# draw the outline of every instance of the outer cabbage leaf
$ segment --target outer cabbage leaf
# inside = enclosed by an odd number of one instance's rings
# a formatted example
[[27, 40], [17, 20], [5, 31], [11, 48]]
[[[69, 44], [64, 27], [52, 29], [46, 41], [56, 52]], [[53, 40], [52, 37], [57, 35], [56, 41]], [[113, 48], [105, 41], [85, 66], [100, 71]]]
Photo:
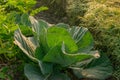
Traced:
[[102, 80], [101, 79], [103, 80], [109, 77], [112, 73], [112, 67], [109, 60], [106, 55], [102, 53], [100, 58], [96, 59], [92, 59], [85, 61], [77, 63], [74, 65], [70, 67], [73, 71], [74, 74], [79, 78], [86, 77], [87, 78], [98, 79]]
[[39, 44], [37, 44], [37, 42], [32, 38], [28, 38], [23, 35], [20, 30], [21, 29], [19, 29], [15, 31], [14, 38], [15, 39], [14, 43], [19, 46], [19, 47], [28, 57], [34, 61], [38, 61], [37, 60], [34, 56], [34, 52], [38, 45], [39, 46]]
[[37, 21], [34, 17], [31, 16], [29, 17], [32, 25], [32, 29], [35, 34], [33, 35], [36, 37], [40, 44], [40, 46], [44, 52], [44, 54], [48, 52], [49, 49], [48, 46], [46, 39], [47, 30], [48, 26], [48, 23], [43, 20], [41, 20]]
[[33, 65], [29, 64], [26, 64], [24, 68], [24, 72], [26, 76], [29, 80], [70, 80], [70, 79], [66, 74], [57, 72], [56, 73], [52, 73], [47, 75], [43, 75], [40, 70], [38, 66]]
[[[37, 40], [33, 37], [28, 37], [28, 38], [23, 35], [20, 30], [16, 30], [15, 33], [15, 37], [14, 35], [15, 40], [16, 41], [14, 41], [16, 45], [18, 45], [21, 50], [31, 59], [36, 62], [39, 63], [40, 68], [43, 74], [46, 74], [52, 72], [52, 67], [53, 69], [52, 64], [48, 63], [47, 63], [40, 61], [41, 59], [39, 58], [44, 56], [44, 53], [43, 53], [41, 48]], [[46, 70], [47, 67], [48, 70]]]
[[53, 63], [45, 62], [39, 61], [39, 66], [43, 75], [46, 75], [52, 73], [53, 69]]
[[38, 66], [33, 65], [29, 64], [26, 64], [24, 68], [24, 72], [26, 77], [30, 80], [44, 80], [45, 78], [41, 72]]
[[77, 52], [88, 52], [92, 49], [94, 45], [94, 41], [92, 36], [90, 32], [89, 32], [87, 28], [74, 26], [75, 27], [73, 27], [69, 29], [69, 33], [70, 33], [72, 37], [75, 41], [78, 47], [79, 51]]
[[[29, 15], [25, 13], [23, 15], [22, 13], [21, 20], [20, 18], [22, 25], [28, 26], [32, 26], [31, 25], [29, 18]], [[16, 19], [17, 19], [17, 18], [16, 17]]]
[[70, 27], [68, 24], [60, 23], [56, 24], [57, 27], [61, 27], [67, 29], [71, 28]]
[[33, 33], [34, 31], [37, 35], [35, 36], [39, 38], [41, 34], [42, 36], [42, 33], [43, 35], [42, 30], [48, 28], [48, 23], [43, 20], [41, 20], [37, 21], [34, 17], [30, 16], [29, 17], [29, 18], [31, 22]]

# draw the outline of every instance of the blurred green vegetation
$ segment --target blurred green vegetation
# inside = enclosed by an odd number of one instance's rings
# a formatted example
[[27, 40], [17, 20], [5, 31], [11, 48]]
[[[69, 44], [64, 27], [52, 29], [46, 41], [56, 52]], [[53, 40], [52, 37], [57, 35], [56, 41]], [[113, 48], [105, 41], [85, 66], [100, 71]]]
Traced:
[[114, 0], [115, 1], [105, 0], [104, 1], [103, 3], [102, 0], [100, 1], [92, 1], [88, 3], [88, 7], [89, 5], [88, 9], [82, 19], [83, 21], [83, 23], [86, 22], [84, 23], [88, 23], [87, 24], [83, 24], [84, 26], [89, 27], [102, 27], [106, 28], [115, 27], [120, 27], [120, 23], [118, 22], [120, 22], [120, 5], [119, 5], [119, 6], [117, 6], [118, 4], [115, 3], [120, 3], [120, 1]]
[[7, 57], [5, 58], [10, 58], [14, 56], [14, 55], [19, 52], [15, 51], [17, 50], [15, 46], [14, 45], [13, 40], [14, 40], [13, 38], [13, 34], [15, 30], [19, 27], [22, 28], [23, 32], [29, 35], [29, 30], [27, 29], [29, 25], [25, 25], [25, 24], [29, 24], [28, 16], [30, 15], [34, 15], [41, 11], [46, 10], [49, 8], [42, 6], [43, 7], [39, 7], [35, 9], [33, 9], [35, 6], [37, 1], [35, 0], [18, 0], [20, 1], [12, 0], [3, 0], [5, 1], [0, 1], [0, 20], [1, 18], [0, 25], [0, 54], [4, 54], [3, 55]]
[[[95, 40], [95, 48], [104, 52], [108, 55], [114, 67], [114, 71], [113, 76], [114, 76], [119, 80], [120, 78], [120, 33], [120, 0], [37, 0], [39, 1], [41, 5], [47, 6], [49, 7], [49, 13], [60, 17], [58, 17], [59, 19], [62, 17], [67, 16], [67, 22], [72, 25], [77, 25], [89, 28], [89, 29], [93, 35]], [[24, 34], [28, 35], [27, 36], [31, 35], [29, 30], [24, 24], [24, 19], [23, 17], [27, 16], [26, 13], [30, 15], [34, 15], [43, 10], [47, 10], [48, 8], [44, 7], [40, 8], [42, 7], [36, 9], [35, 6], [37, 2], [36, 0], [0, 0], [0, 62], [1, 64], [3, 63], [10, 64], [10, 62], [12, 62], [17, 61], [16, 56], [18, 59], [24, 56], [21, 55], [23, 55], [21, 51], [14, 45], [13, 41], [14, 41], [13, 37], [14, 29], [15, 31], [18, 27], [22, 28]], [[5, 77], [2, 75], [6, 73], [2, 71], [1, 72], [2, 69], [0, 64], [0, 71], [1, 71], [0, 76]], [[18, 63], [15, 64], [19, 64], [19, 61]], [[10, 77], [9, 76], [9, 75], [6, 76]], [[21, 66], [20, 69], [22, 68]], [[16, 24], [15, 22], [16, 20]]]
[[82, 19], [81, 19], [85, 14], [88, 8], [88, 4], [86, 4], [90, 1], [88, 0], [66, 0], [66, 4], [65, 11], [69, 21], [69, 24], [74, 25], [79, 25], [80, 22], [81, 24]]
[[[23, 74], [23, 66], [25, 62], [25, 59], [24, 61], [22, 60], [27, 58], [25, 57], [26, 58], [22, 57], [25, 56], [21, 50], [16, 46], [15, 47], [13, 40], [14, 42], [14, 36], [13, 38], [14, 32], [18, 27], [21, 28], [22, 32], [27, 36], [31, 35], [29, 27], [27, 26], [30, 26], [25, 24], [29, 23], [28, 16], [29, 15], [34, 15], [41, 11], [49, 9], [48, 8], [43, 6], [41, 7], [37, 7], [37, 8], [35, 7], [37, 2], [36, 0], [0, 0], [0, 80], [2, 79], [5, 80], [26, 80], [23, 78], [25, 78]], [[4, 68], [6, 69], [4, 72]], [[6, 68], [7, 66], [7, 70]], [[20, 76], [22, 77], [19, 77]]]

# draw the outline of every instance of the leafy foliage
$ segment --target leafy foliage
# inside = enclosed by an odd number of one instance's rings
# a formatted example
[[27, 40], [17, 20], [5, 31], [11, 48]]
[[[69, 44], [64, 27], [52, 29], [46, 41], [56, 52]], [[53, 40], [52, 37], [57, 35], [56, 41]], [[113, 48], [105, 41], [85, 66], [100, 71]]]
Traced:
[[4, 67], [0, 69], [0, 79], [7, 79], [11, 80], [11, 76], [7, 74], [6, 74], [8, 70], [8, 67]]
[[15, 53], [16, 55], [18, 51], [17, 50], [13, 43], [13, 39], [12, 37], [14, 32], [18, 27], [18, 23], [19, 25], [22, 30], [23, 33], [24, 31], [24, 34], [28, 35], [32, 35], [30, 34], [29, 33], [30, 30], [26, 30], [29, 29], [25, 26], [30, 26], [29, 23], [30, 25], [30, 21], [27, 19], [25, 18], [28, 18], [28, 13], [31, 13], [29, 14], [34, 15], [41, 11], [49, 9], [48, 8], [43, 6], [36, 9], [33, 9], [34, 5], [35, 7], [36, 1], [37, 0], [25, 0], [27, 1], [21, 0], [18, 1], [14, 0], [2, 0], [4, 1], [0, 1], [0, 20], [1, 18], [0, 25], [0, 32], [1, 30], [0, 35], [0, 54], [4, 55], [6, 59], [7, 59], [11, 58], [15, 56]]
[[[0, 0], [0, 69], [4, 68], [4, 66], [9, 65], [7, 66], [11, 66], [13, 67], [9, 69], [8, 72], [2, 73], [4, 72], [0, 71], [0, 77], [1, 75], [0, 79], [3, 79], [4, 77], [4, 80], [8, 79], [9, 80], [14, 80], [14, 78], [18, 79], [23, 80], [24, 75], [20, 75], [23, 73], [22, 68], [19, 69], [19, 67], [23, 67], [22, 65], [17, 67], [18, 68], [12, 69], [18, 65], [17, 63], [20, 62], [24, 63], [24, 61], [18, 59], [22, 58], [23, 60], [23, 55], [22, 57], [20, 56], [25, 54], [21, 54], [22, 52], [18, 49], [19, 48], [15, 46], [13, 42], [14, 41], [13, 38], [14, 31], [18, 28], [18, 24], [21, 29], [21, 30], [26, 36], [30, 36], [31, 35], [30, 30], [27, 26], [28, 26], [30, 25], [26, 25], [24, 24], [28, 24], [31, 22], [27, 19], [24, 19], [28, 17], [28, 12], [31, 15], [35, 15], [39, 12], [44, 11], [42, 10], [47, 10], [48, 8], [43, 6], [38, 8], [35, 7], [36, 3], [36, 0]], [[22, 76], [17, 78], [18, 74], [20, 76]], [[2, 64], [6, 64], [2, 66], [1, 66]], [[9, 77], [10, 75], [10, 79]]]
[[84, 16], [83, 17], [83, 21], [88, 24], [86, 24], [83, 26], [90, 27], [102, 27], [106, 28], [115, 27], [119, 27], [120, 25], [119, 20], [120, 22], [120, 19], [117, 17], [120, 17], [120, 9], [119, 11], [120, 7], [120, 6], [116, 7], [112, 5], [115, 4], [113, 5], [118, 5], [115, 3], [118, 3], [119, 5], [120, 1], [117, 0], [113, 1], [109, 0], [111, 1], [105, 0], [101, 0], [101, 3], [99, 0], [98, 2], [96, 1], [89, 2], [88, 5], [89, 5], [88, 10]]
[[[98, 59], [93, 59], [95, 60], [91, 61], [91, 64], [90, 62], [89, 64], [90, 60], [86, 61], [83, 61], [81, 64], [81, 62], [76, 64], [74, 67], [74, 65], [70, 67], [73, 68], [73, 71], [79, 78], [84, 77], [89, 77], [94, 79], [95, 78], [100, 79], [104, 79], [110, 76], [112, 71], [111, 66], [110, 62], [109, 64], [109, 59], [105, 56], [106, 55], [102, 53], [100, 58]], [[78, 68], [81, 67], [83, 68]], [[87, 66], [86, 64], [87, 62]], [[105, 67], [106, 66], [108, 67]], [[79, 74], [80, 73], [82, 74]]]
[[120, 32], [120, 28], [115, 27], [106, 29], [102, 28], [90, 28], [91, 31], [95, 34], [97, 35], [93, 35], [93, 36], [95, 40], [95, 45], [96, 43], [95, 48], [100, 50], [107, 54], [109, 57], [111, 61], [114, 66], [113, 65], [114, 69], [113, 76], [117, 78], [119, 78], [120, 72], [119, 74], [120, 69], [120, 65], [119, 67], [120, 62], [119, 59], [120, 59], [119, 55], [120, 57], [119, 51], [120, 51], [119, 47], [120, 48], [119, 44], [120, 45], [119, 39], [120, 35], [119, 36]]
[[[88, 30], [87, 28], [79, 27], [74, 27], [64, 26], [67, 24], [60, 24], [49, 26], [47, 25], [49, 24], [42, 20], [38, 21], [31, 16], [30, 15], [31, 27], [33, 35], [34, 36], [28, 37], [27, 37], [24, 35], [22, 33], [20, 29], [16, 30], [14, 36], [15, 41], [14, 41], [16, 45], [18, 45], [21, 50], [35, 63], [26, 65], [24, 71], [25, 69], [25, 74], [29, 80], [33, 79], [36, 80], [44, 79], [45, 80], [70, 80], [70, 79], [67, 74], [67, 69], [69, 69], [73, 70], [75, 76], [76, 75], [79, 79], [78, 75], [82, 75], [84, 77], [91, 78], [100, 79], [104, 79], [110, 76], [112, 72], [112, 68], [109, 61], [106, 57], [105, 55], [99, 55], [99, 53], [95, 51], [91, 51], [93, 47], [93, 40], [92, 36]], [[93, 69], [95, 73], [90, 73], [92, 72], [88, 71]], [[76, 68], [81, 70], [82, 69], [83, 71], [78, 72], [79, 70], [76, 71]], [[75, 63], [81, 63], [79, 64], [84, 66], [80, 66], [77, 64]], [[85, 70], [88, 73], [84, 73], [84, 68]], [[87, 61], [82, 63], [81, 64], [82, 61]], [[105, 62], [104, 63], [104, 64], [101, 63]], [[86, 69], [85, 67], [86, 64]], [[93, 76], [88, 76], [91, 75]]]
[[69, 24], [74, 25], [80, 25], [78, 24], [82, 22], [82, 18], [85, 14], [88, 9], [88, 2], [90, 2], [90, 0], [75, 0], [77, 1], [71, 0], [65, 0], [66, 2], [65, 11], [67, 15], [69, 20]]

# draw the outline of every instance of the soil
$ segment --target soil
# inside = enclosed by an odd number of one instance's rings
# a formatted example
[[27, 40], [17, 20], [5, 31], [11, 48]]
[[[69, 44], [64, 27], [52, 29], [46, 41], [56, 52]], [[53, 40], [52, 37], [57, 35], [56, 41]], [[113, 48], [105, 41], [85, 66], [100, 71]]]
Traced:
[[[39, 13], [35, 16], [37, 19], [42, 19], [48, 22], [48, 23], [50, 23], [50, 24], [57, 24], [57, 23], [61, 23], [64, 22], [64, 23], [68, 23], [68, 19], [67, 19], [66, 13], [63, 11], [63, 12], [58, 12], [57, 10], [56, 11], [50, 7], [49, 8], [47, 11], [43, 11]], [[38, 0], [36, 5], [35, 8], [38, 8], [38, 7], [43, 6], [44, 3], [41, 3], [41, 0]], [[57, 9], [57, 8], [56, 9]]]

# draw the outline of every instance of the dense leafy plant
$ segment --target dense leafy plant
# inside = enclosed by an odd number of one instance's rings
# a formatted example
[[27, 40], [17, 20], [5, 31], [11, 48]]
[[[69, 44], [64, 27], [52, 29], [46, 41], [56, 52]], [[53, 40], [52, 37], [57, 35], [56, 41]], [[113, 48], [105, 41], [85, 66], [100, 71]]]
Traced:
[[4, 58], [8, 60], [9, 58], [13, 58], [18, 51], [17, 50], [13, 43], [13, 37], [12, 37], [15, 29], [16, 30], [18, 28], [18, 24], [19, 24], [24, 32], [29, 35], [28, 30], [27, 31], [25, 27], [30, 25], [25, 25], [25, 24], [30, 22], [25, 19], [23, 18], [25, 18], [29, 15], [26, 15], [29, 13], [30, 15], [34, 15], [41, 11], [49, 9], [48, 8], [43, 6], [38, 8], [34, 8], [37, 2], [36, 0], [25, 0], [27, 1], [21, 0], [18, 1], [14, 0], [0, 0], [0, 17], [1, 21], [0, 22], [0, 55], [4, 55], [0, 57], [1, 61], [3, 56], [4, 56]]
[[[110, 1], [106, 0], [96, 1], [98, 0], [90, 2], [89, 1], [89, 6], [87, 11], [83, 17], [83, 23], [84, 23], [83, 25], [87, 27], [101, 27], [106, 28], [115, 27], [119, 27], [120, 25], [119, 20], [120, 22], [120, 18], [117, 17], [120, 17], [120, 6], [119, 6], [115, 3], [118, 3], [119, 5], [120, 1], [118, 0], [113, 0], [115, 1], [109, 0]], [[82, 25], [81, 23], [80, 25]]]
[[[18, 28], [18, 24], [21, 29], [23, 33], [29, 36], [30, 34], [27, 26], [29, 25], [25, 25], [25, 22], [28, 23], [30, 22], [25, 19], [24, 21], [24, 18], [26, 18], [28, 13], [31, 15], [34, 15], [44, 10], [46, 10], [49, 8], [42, 6], [44, 7], [35, 7], [37, 2], [36, 0], [0, 0], [0, 80], [2, 79], [7, 80], [23, 80], [23, 76], [24, 78], [23, 74], [22, 76], [23, 72], [22, 65], [18, 66], [18, 65], [22, 63], [23, 65], [25, 61], [21, 60], [18, 59], [22, 58], [22, 59], [24, 58], [20, 56], [25, 54], [21, 54], [21, 53], [17, 46], [14, 45], [13, 41], [13, 37], [14, 31]], [[7, 66], [9, 66], [10, 70], [9, 68], [6, 72], [1, 71], [3, 70], [1, 69]], [[18, 75], [20, 76], [22, 77], [18, 77]], [[9, 77], [10, 75], [10, 79]]]
[[[19, 0], [19, 1], [16, 1], [16, 0], [5, 0], [5, 1], [0, 1], [1, 6], [5, 9], [5, 11], [7, 11], [7, 12], [15, 11], [20, 13], [28, 13], [28, 12], [31, 13], [32, 12], [33, 13], [34, 10], [32, 9], [35, 8], [36, 3], [38, 2], [36, 0]], [[37, 13], [40, 12], [41, 7], [37, 8]], [[42, 7], [42, 9], [47, 7]], [[36, 12], [36, 9], [35, 9], [35, 12]], [[40, 9], [39, 8], [40, 8]], [[39, 9], [39, 10], [38, 9]]]
[[83, 16], [84, 16], [88, 9], [88, 2], [89, 4], [90, 0], [74, 0], [76, 1], [72, 0], [66, 0], [66, 12], [69, 19], [69, 24], [70, 24], [74, 25], [72, 24], [76, 25], [80, 25], [78, 24], [82, 23]]
[[29, 80], [71, 80], [71, 76], [74, 75], [79, 79], [80, 78], [86, 77], [87, 78], [104, 79], [110, 76], [112, 72], [112, 68], [108, 59], [105, 54], [99, 54], [99, 52], [97, 51], [92, 51], [93, 46], [94, 42], [92, 36], [88, 30], [87, 28], [79, 27], [76, 26], [72, 27], [66, 24], [60, 23], [59, 24], [50, 26], [49, 24], [42, 20], [40, 20], [38, 21], [31, 16], [30, 15], [31, 27], [33, 35], [34, 36], [27, 37], [24, 35], [22, 33], [20, 29], [16, 30], [15, 33], [14, 37], [15, 39], [14, 43], [19, 46], [19, 47], [33, 62], [30, 61], [30, 63], [25, 65], [24, 70], [25, 75], [26, 75]]

